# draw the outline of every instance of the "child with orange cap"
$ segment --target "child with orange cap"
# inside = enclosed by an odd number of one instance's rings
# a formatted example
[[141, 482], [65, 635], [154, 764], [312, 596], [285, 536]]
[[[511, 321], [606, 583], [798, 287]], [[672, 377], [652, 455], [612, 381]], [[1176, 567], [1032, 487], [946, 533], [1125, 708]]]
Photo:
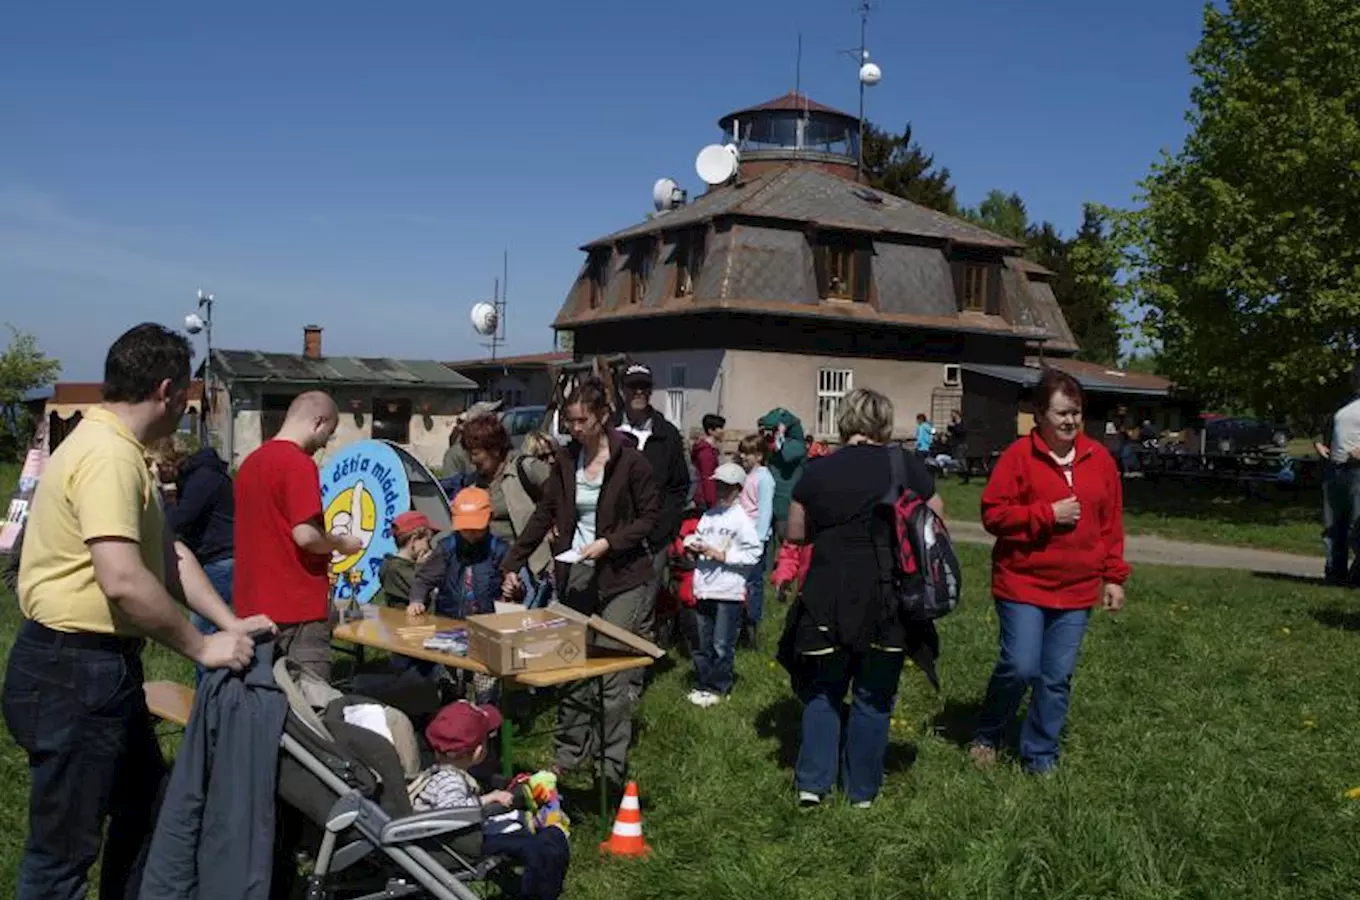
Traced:
[[419, 775], [408, 787], [415, 812], [439, 809], [482, 808], [482, 856], [504, 856], [523, 866], [520, 896], [529, 900], [553, 900], [560, 896], [570, 858], [569, 821], [561, 812], [554, 783], [529, 787], [535, 779], [552, 779], [549, 773], [541, 773], [528, 781], [517, 795], [501, 789], [483, 794], [480, 785], [468, 771], [487, 760], [489, 734], [500, 727], [503, 718], [495, 707], [459, 701], [443, 707], [426, 728], [425, 737], [436, 756], [436, 765]]
[[463, 620], [469, 615], [493, 613], [495, 601], [502, 597], [500, 567], [508, 549], [507, 544], [489, 532], [492, 515], [491, 495], [480, 487], [466, 487], [458, 492], [451, 503], [452, 533], [435, 544], [429, 557], [417, 568], [411, 590], [408, 612], [413, 615], [422, 615], [429, 604], [430, 594], [436, 590], [434, 611], [440, 615]]

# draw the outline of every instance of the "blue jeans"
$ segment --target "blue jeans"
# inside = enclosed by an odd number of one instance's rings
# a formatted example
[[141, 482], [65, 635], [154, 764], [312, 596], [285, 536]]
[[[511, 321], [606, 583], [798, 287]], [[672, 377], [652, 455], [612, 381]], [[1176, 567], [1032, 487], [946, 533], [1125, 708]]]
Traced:
[[19, 900], [70, 900], [87, 896], [89, 871], [103, 848], [100, 895], [108, 899], [138, 896], [145, 856], [154, 828], [160, 787], [167, 771], [144, 699], [140, 645], [88, 647], [93, 635], [62, 635], [26, 621], [11, 650], [3, 691], [3, 716], [12, 738], [27, 753], [31, 778], [28, 833], [16, 895]]
[[770, 557], [770, 543], [768, 539], [762, 547], [761, 555], [757, 563], [748, 570], [747, 577], [747, 596], [745, 614], [746, 621], [757, 625], [762, 621], [766, 579], [766, 562]]
[[1090, 615], [1090, 609], [1068, 610], [1053, 609], [998, 599], [995, 604], [999, 622], [999, 657], [989, 683], [976, 734], [976, 743], [998, 748], [1029, 687], [1034, 689], [1020, 737], [1020, 756], [1027, 770], [1038, 773], [1052, 768], [1059, 759], [1059, 739], [1069, 707], [1071, 680]]
[[740, 601], [700, 600], [696, 604], [699, 638], [699, 647], [693, 655], [698, 689], [722, 695], [730, 694], [734, 681], [735, 644], [739, 634], [743, 615], [743, 605]]
[[[230, 557], [204, 564], [203, 568], [206, 576], [224, 602], [230, 607], [232, 606], [232, 590], [234, 570], [234, 559]], [[205, 635], [210, 635], [219, 630], [211, 622], [196, 612], [191, 611], [190, 618], [195, 627]], [[196, 684], [201, 684], [206, 671], [196, 664]]]
[[[835, 786], [839, 769], [843, 790], [851, 802], [871, 801], [879, 794], [884, 778], [884, 759], [889, 741], [890, 719], [906, 654], [870, 648], [862, 654], [839, 649], [830, 654], [801, 656], [794, 687], [804, 706], [801, 730], [801, 744], [795, 768], [797, 789], [824, 796]], [[848, 716], [843, 708], [846, 691], [853, 691]]]
[[[1326, 462], [1324, 466], [1323, 491], [1323, 502], [1325, 569], [1327, 579], [1336, 582], [1360, 583], [1360, 468], [1345, 467]], [[1350, 559], [1352, 550], [1356, 550], [1354, 561]]]

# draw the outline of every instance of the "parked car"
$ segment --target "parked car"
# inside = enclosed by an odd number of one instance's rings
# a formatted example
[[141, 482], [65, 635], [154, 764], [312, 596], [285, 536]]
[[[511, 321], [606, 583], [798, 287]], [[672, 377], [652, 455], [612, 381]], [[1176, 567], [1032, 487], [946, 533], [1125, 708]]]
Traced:
[[1248, 417], [1214, 417], [1205, 422], [1205, 444], [1207, 449], [1225, 453], [1236, 452], [1268, 446], [1283, 448], [1291, 438], [1287, 427]]
[[543, 429], [547, 411], [546, 405], [516, 407], [505, 410], [500, 413], [501, 421], [510, 436], [512, 447], [517, 450], [521, 448], [526, 435], [532, 432]]

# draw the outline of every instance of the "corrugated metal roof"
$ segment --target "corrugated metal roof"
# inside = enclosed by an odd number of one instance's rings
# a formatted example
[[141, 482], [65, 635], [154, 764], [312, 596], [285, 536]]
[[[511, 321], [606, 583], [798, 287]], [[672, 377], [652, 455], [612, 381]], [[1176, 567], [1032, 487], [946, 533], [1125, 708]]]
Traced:
[[1021, 245], [1013, 240], [904, 199], [842, 178], [814, 166], [791, 164], [786, 168], [772, 171], [747, 181], [709, 191], [691, 203], [585, 245], [582, 249], [610, 245], [624, 239], [704, 222], [723, 216], [747, 216], [771, 218], [844, 230], [934, 238], [974, 246], [1021, 249]]
[[283, 382], [313, 384], [360, 385], [388, 386], [393, 385], [408, 385], [426, 388], [476, 390], [476, 383], [435, 360], [409, 360], [332, 356], [310, 359], [300, 354], [270, 353], [250, 351], [215, 349], [213, 353], [213, 372], [227, 380], [249, 382]]
[[[1166, 396], [1170, 394], [1170, 385], [1163, 387], [1154, 387], [1138, 381], [1128, 382], [1123, 380], [1115, 370], [1110, 370], [1113, 374], [1097, 376], [1089, 371], [1067, 371], [1066, 367], [1056, 364], [1053, 367], [1065, 371], [1075, 379], [1083, 391], [1146, 396]], [[960, 367], [965, 371], [983, 375], [1027, 387], [1032, 387], [1038, 384], [1043, 369], [1033, 367], [965, 363]]]

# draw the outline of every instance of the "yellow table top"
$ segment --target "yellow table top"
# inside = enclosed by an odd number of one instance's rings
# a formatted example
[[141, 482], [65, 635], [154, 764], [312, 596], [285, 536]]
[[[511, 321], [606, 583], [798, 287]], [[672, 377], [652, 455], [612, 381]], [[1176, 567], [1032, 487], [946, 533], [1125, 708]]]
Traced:
[[[351, 621], [335, 627], [333, 637], [338, 640], [384, 650], [392, 653], [481, 674], [491, 674], [485, 665], [467, 657], [426, 649], [422, 642], [437, 632], [465, 628], [466, 622], [431, 614], [414, 617], [408, 616], [405, 610], [376, 605], [369, 607], [377, 613], [374, 617]], [[654, 660], [647, 656], [607, 656], [586, 659], [582, 665], [565, 668], [526, 672], [504, 677], [529, 687], [551, 687], [653, 665]]]

